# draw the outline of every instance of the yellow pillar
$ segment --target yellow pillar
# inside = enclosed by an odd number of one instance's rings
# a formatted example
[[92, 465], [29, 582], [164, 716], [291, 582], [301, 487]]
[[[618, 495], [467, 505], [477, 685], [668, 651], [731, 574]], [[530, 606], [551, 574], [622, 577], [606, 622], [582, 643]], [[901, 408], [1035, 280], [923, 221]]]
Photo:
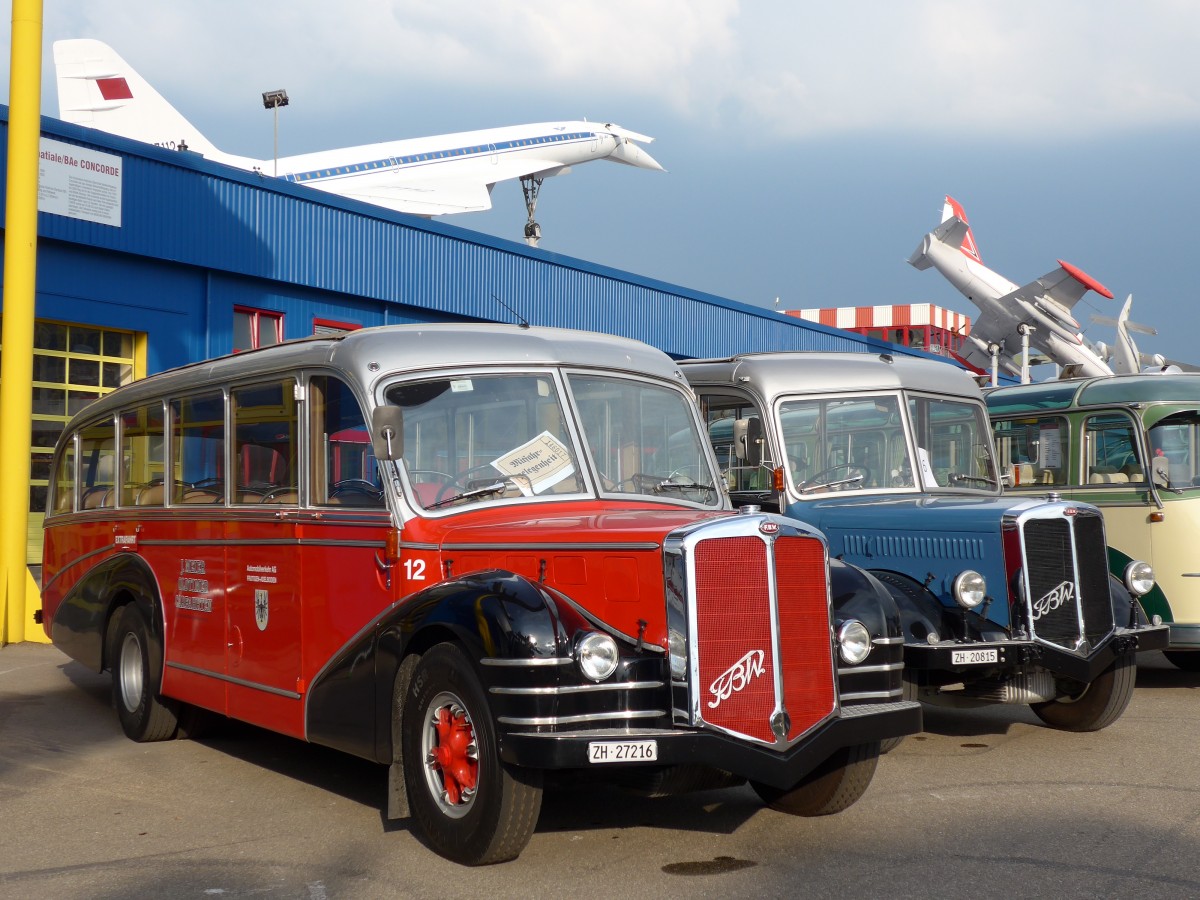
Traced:
[[31, 442], [32, 380], [37, 228], [37, 191], [39, 164], [42, 0], [12, 0], [12, 18], [3, 305], [3, 348], [0, 354], [0, 473], [0, 562], [4, 578], [4, 592], [0, 600], [0, 644], [22, 641], [36, 628], [26, 605], [27, 585], [30, 579], [26, 564]]

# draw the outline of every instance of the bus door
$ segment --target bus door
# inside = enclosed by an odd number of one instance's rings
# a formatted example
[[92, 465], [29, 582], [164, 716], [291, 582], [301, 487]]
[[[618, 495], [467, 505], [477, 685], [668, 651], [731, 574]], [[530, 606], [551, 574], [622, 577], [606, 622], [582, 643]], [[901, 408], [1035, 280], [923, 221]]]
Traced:
[[228, 629], [226, 672], [229, 682], [229, 715], [293, 735], [302, 736], [300, 679], [303, 639], [300, 587], [303, 573], [297, 533], [300, 515], [299, 428], [296, 380], [289, 378], [230, 391], [232, 438], [227, 481], [231, 504], [225, 532], [225, 580]]
[[[161, 528], [153, 521], [144, 535], [143, 546], [148, 547], [150, 538], [162, 541], [162, 557], [156, 556], [154, 566], [159, 573], [166, 613], [165, 662], [163, 692], [181, 700], [224, 712], [227, 701], [225, 680], [227, 632], [224, 583], [224, 500], [225, 436], [224, 397], [220, 390], [171, 401], [172, 456], [168, 482], [172, 506], [179, 512], [163, 520]], [[153, 487], [137, 496], [149, 499]]]
[[383, 500], [381, 476], [370, 444], [368, 427], [359, 403], [346, 383], [330, 375], [313, 375], [306, 385], [307, 463], [310, 508], [298, 529], [304, 577], [305, 678], [309, 680], [352, 638], [400, 595], [400, 567], [386, 565], [386, 541], [393, 522]]

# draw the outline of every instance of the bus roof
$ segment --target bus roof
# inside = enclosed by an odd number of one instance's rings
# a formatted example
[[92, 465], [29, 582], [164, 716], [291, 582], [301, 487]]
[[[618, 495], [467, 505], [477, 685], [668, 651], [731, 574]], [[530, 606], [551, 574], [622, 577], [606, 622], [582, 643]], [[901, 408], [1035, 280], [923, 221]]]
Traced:
[[971, 376], [953, 364], [905, 356], [887, 357], [879, 353], [797, 352], [750, 353], [722, 359], [680, 361], [680, 366], [692, 383], [736, 383], [748, 377], [768, 396], [791, 393], [909, 389], [977, 398], [982, 394]]
[[89, 417], [169, 393], [186, 393], [203, 384], [258, 377], [308, 367], [328, 367], [342, 371], [369, 388], [375, 380], [395, 372], [413, 373], [428, 370], [485, 366], [542, 366], [567, 365], [626, 371], [682, 381], [677, 364], [665, 353], [633, 339], [566, 329], [467, 322], [448, 324], [395, 325], [361, 329], [337, 335], [306, 338], [252, 351], [241, 352], [172, 369], [119, 388], [89, 405], [80, 415]]
[[1004, 387], [988, 391], [986, 397], [990, 413], [997, 415], [1067, 409], [1073, 405], [1082, 407], [1104, 405], [1161, 402], [1179, 402], [1200, 404], [1200, 373], [1148, 374], [1112, 376]]

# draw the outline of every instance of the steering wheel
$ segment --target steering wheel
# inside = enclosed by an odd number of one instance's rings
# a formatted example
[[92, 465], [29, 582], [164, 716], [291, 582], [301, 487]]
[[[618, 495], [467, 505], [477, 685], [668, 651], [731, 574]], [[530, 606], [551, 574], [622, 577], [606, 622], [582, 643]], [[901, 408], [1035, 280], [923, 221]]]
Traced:
[[331, 494], [341, 491], [348, 491], [370, 493], [379, 493], [381, 488], [372, 482], [365, 479], [353, 478], [336, 481], [332, 484], [330, 490]]
[[613, 489], [619, 491], [626, 485], [632, 488], [634, 492], [640, 493], [653, 494], [656, 487], [664, 480], [662, 476], [658, 476], [639, 472], [635, 472], [626, 478], [619, 481], [611, 481]]
[[832, 477], [834, 473], [845, 472], [845, 478], [853, 478], [855, 473], [861, 473], [862, 477], [859, 488], [871, 480], [871, 472], [867, 467], [857, 464], [839, 464], [820, 471], [804, 482], [802, 487], [815, 488], [823, 484], [840, 480], [839, 478]]

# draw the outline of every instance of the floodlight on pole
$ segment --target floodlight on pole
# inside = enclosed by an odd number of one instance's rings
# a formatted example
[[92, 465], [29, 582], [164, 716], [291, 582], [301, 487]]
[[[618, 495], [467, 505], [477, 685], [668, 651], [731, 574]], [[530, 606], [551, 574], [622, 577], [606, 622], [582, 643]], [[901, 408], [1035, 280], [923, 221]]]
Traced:
[[264, 108], [274, 110], [274, 174], [277, 178], [278, 142], [278, 108], [289, 105], [289, 100], [286, 90], [279, 89], [263, 92], [262, 96]]

